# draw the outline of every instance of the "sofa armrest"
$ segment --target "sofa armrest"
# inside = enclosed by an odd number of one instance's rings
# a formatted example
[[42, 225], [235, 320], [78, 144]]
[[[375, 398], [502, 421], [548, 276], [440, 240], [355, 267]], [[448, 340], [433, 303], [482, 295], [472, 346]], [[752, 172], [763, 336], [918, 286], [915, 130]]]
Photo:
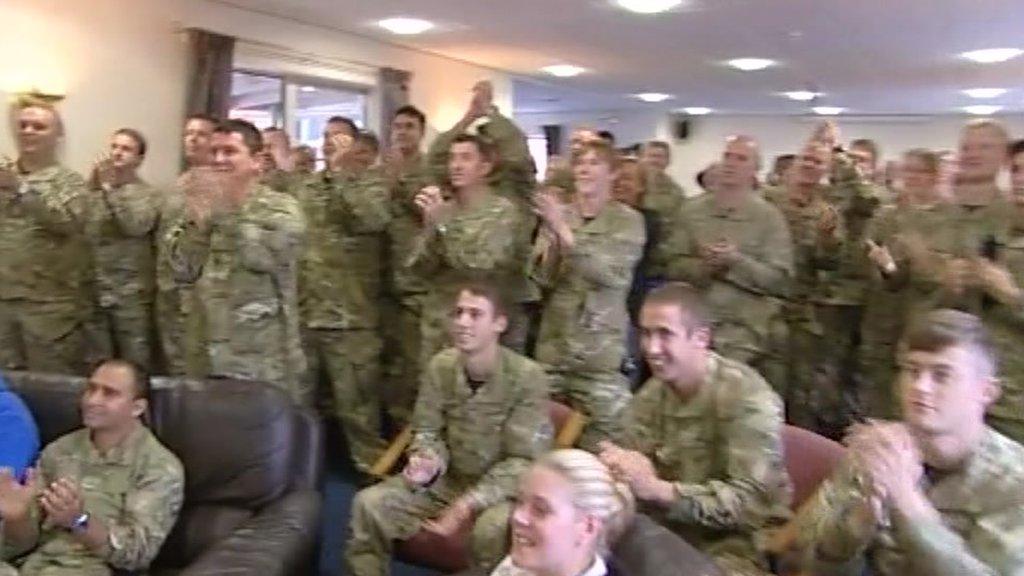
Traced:
[[221, 574], [264, 576], [286, 576], [303, 573], [310, 568], [320, 524], [322, 501], [320, 493], [310, 490], [303, 490], [288, 493], [239, 526], [231, 535], [214, 544], [181, 572], [179, 576], [212, 576]]

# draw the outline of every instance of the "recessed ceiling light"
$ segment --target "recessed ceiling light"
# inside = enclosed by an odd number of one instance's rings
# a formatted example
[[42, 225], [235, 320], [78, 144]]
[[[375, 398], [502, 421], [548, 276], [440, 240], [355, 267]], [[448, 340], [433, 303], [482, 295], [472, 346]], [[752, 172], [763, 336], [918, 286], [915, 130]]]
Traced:
[[556, 77], [571, 77], [576, 76], [584, 72], [584, 68], [569, 64], [560, 64], [543, 67], [541, 70]]
[[712, 109], [707, 107], [687, 107], [682, 109], [686, 114], [693, 115], [706, 115], [712, 112]]
[[995, 48], [993, 49], [985, 49], [966, 52], [960, 54], [960, 56], [978, 63], [996, 63], [1006, 61], [1024, 54], [1024, 50], [1016, 48]]
[[307, 93], [316, 91], [316, 88], [312, 86], [302, 86], [300, 89], [301, 92], [305, 92]]
[[1002, 106], [992, 105], [974, 105], [970, 106], [966, 106], [962, 109], [969, 114], [976, 115], [990, 115], [998, 112], [1002, 110]]
[[773, 60], [761, 58], [739, 58], [730, 60], [726, 63], [730, 66], [741, 71], [756, 71], [765, 69], [776, 64]]
[[812, 110], [815, 114], [829, 116], [838, 115], [844, 112], [845, 108], [840, 107], [822, 106], [812, 108]]
[[378, 21], [378, 25], [388, 31], [400, 35], [413, 35], [425, 32], [433, 28], [434, 24], [426, 20], [415, 18], [398, 17], [394, 18], [390, 18]]
[[964, 90], [962, 92], [966, 95], [973, 98], [982, 99], [995, 98], [1004, 94], [1008, 91], [1002, 88], [977, 88]]
[[659, 93], [639, 93], [634, 96], [644, 102], [655, 103], [662, 102], [669, 99], [673, 98], [673, 96], [669, 94]]
[[781, 93], [786, 97], [795, 101], [804, 101], [804, 102], [813, 100], [820, 95], [819, 93], [805, 90], [799, 90], [797, 91], [792, 91]]
[[615, 3], [622, 8], [636, 13], [647, 14], [653, 14], [667, 11], [680, 5], [683, 0], [615, 0]]

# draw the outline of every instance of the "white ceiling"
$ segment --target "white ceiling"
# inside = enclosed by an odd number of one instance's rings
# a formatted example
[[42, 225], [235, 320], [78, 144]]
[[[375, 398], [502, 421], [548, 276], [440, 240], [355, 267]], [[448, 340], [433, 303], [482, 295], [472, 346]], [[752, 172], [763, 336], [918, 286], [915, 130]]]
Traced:
[[[1009, 111], [1024, 112], [1024, 57], [1002, 64], [982, 66], [957, 58], [959, 52], [983, 48], [1024, 46], [1024, 0], [688, 0], [679, 11], [649, 17], [622, 11], [606, 0], [228, 0], [231, 4], [397, 43], [507, 71], [517, 76], [515, 100], [517, 112], [546, 112], [707, 106], [726, 113], [802, 113], [809, 105], [781, 98], [776, 93], [810, 86], [827, 94], [816, 104], [846, 107], [859, 114], [956, 113], [962, 105], [1001, 104]], [[415, 16], [436, 22], [438, 29], [419, 36], [398, 38], [375, 27], [374, 21], [391, 16]], [[762, 72], [741, 73], [721, 65], [725, 59], [752, 56], [776, 59], [781, 65]], [[556, 79], [536, 71], [542, 66], [566, 62], [589, 68], [590, 73], [571, 79]], [[1007, 95], [991, 100], [972, 100], [958, 91], [974, 87], [1009, 87]], [[643, 104], [627, 95], [646, 91], [673, 93], [677, 98], [661, 104]]]

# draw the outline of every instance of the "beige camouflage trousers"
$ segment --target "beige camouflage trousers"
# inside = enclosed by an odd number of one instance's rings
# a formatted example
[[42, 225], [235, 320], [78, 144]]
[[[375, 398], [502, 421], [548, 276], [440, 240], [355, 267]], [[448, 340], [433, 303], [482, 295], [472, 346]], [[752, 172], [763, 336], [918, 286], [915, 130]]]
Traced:
[[87, 371], [83, 330], [85, 315], [79, 303], [49, 302], [30, 302], [23, 300], [0, 300], [0, 367], [9, 370], [27, 370], [63, 374], [83, 374]]
[[598, 443], [605, 440], [621, 441], [622, 433], [622, 418], [631, 400], [628, 379], [618, 371], [580, 373], [549, 370], [548, 374], [553, 398], [566, 400], [571, 407], [587, 416], [587, 424], [577, 444], [582, 449], [594, 452], [598, 452]]

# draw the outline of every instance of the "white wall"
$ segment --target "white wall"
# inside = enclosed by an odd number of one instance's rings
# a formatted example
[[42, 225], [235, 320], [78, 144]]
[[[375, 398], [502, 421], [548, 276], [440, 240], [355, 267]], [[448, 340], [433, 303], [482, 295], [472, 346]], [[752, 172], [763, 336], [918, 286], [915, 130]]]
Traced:
[[[605, 112], [561, 114], [522, 114], [515, 117], [530, 135], [542, 134], [541, 126], [549, 124], [565, 125], [567, 131], [574, 125], [584, 124], [614, 132], [620, 146], [655, 138], [673, 142], [673, 162], [669, 172], [693, 195], [698, 189], [694, 179], [697, 173], [720, 156], [724, 138], [734, 134], [750, 134], [760, 141], [767, 168], [775, 155], [795, 152], [807, 138], [820, 118], [777, 116], [708, 116], [691, 118], [689, 138], [681, 142], [672, 140], [667, 114], [652, 112]], [[886, 118], [837, 118], [844, 139], [873, 138], [881, 145], [883, 159], [898, 159], [900, 152], [910, 148], [955, 149], [959, 129], [969, 119], [959, 116], [909, 117]], [[1001, 116], [1013, 137], [1024, 137], [1024, 116]]]
[[[184, 110], [186, 60], [185, 27], [199, 27], [297, 53], [305, 57], [363, 71], [388, 66], [413, 72], [411, 100], [426, 113], [433, 132], [448, 128], [460, 117], [468, 102], [470, 89], [475, 80], [488, 79], [495, 83], [496, 103], [505, 111], [511, 108], [511, 82], [507, 76], [495, 71], [316, 26], [305, 25], [203, 0], [4, 0], [0, 5], [0, 20], [5, 26], [0, 38], [0, 101], [9, 101], [14, 93], [35, 87], [44, 91], [56, 90], [68, 95], [60, 105], [67, 128], [64, 158], [69, 167], [84, 172], [98, 153], [104, 150], [108, 133], [121, 126], [137, 127], [149, 138], [151, 150], [142, 174], [155, 183], [169, 184], [177, 171], [180, 125]], [[14, 155], [13, 145], [9, 133], [0, 139], [0, 153]], [[317, 73], [317, 66], [308, 66], [311, 74]]]

